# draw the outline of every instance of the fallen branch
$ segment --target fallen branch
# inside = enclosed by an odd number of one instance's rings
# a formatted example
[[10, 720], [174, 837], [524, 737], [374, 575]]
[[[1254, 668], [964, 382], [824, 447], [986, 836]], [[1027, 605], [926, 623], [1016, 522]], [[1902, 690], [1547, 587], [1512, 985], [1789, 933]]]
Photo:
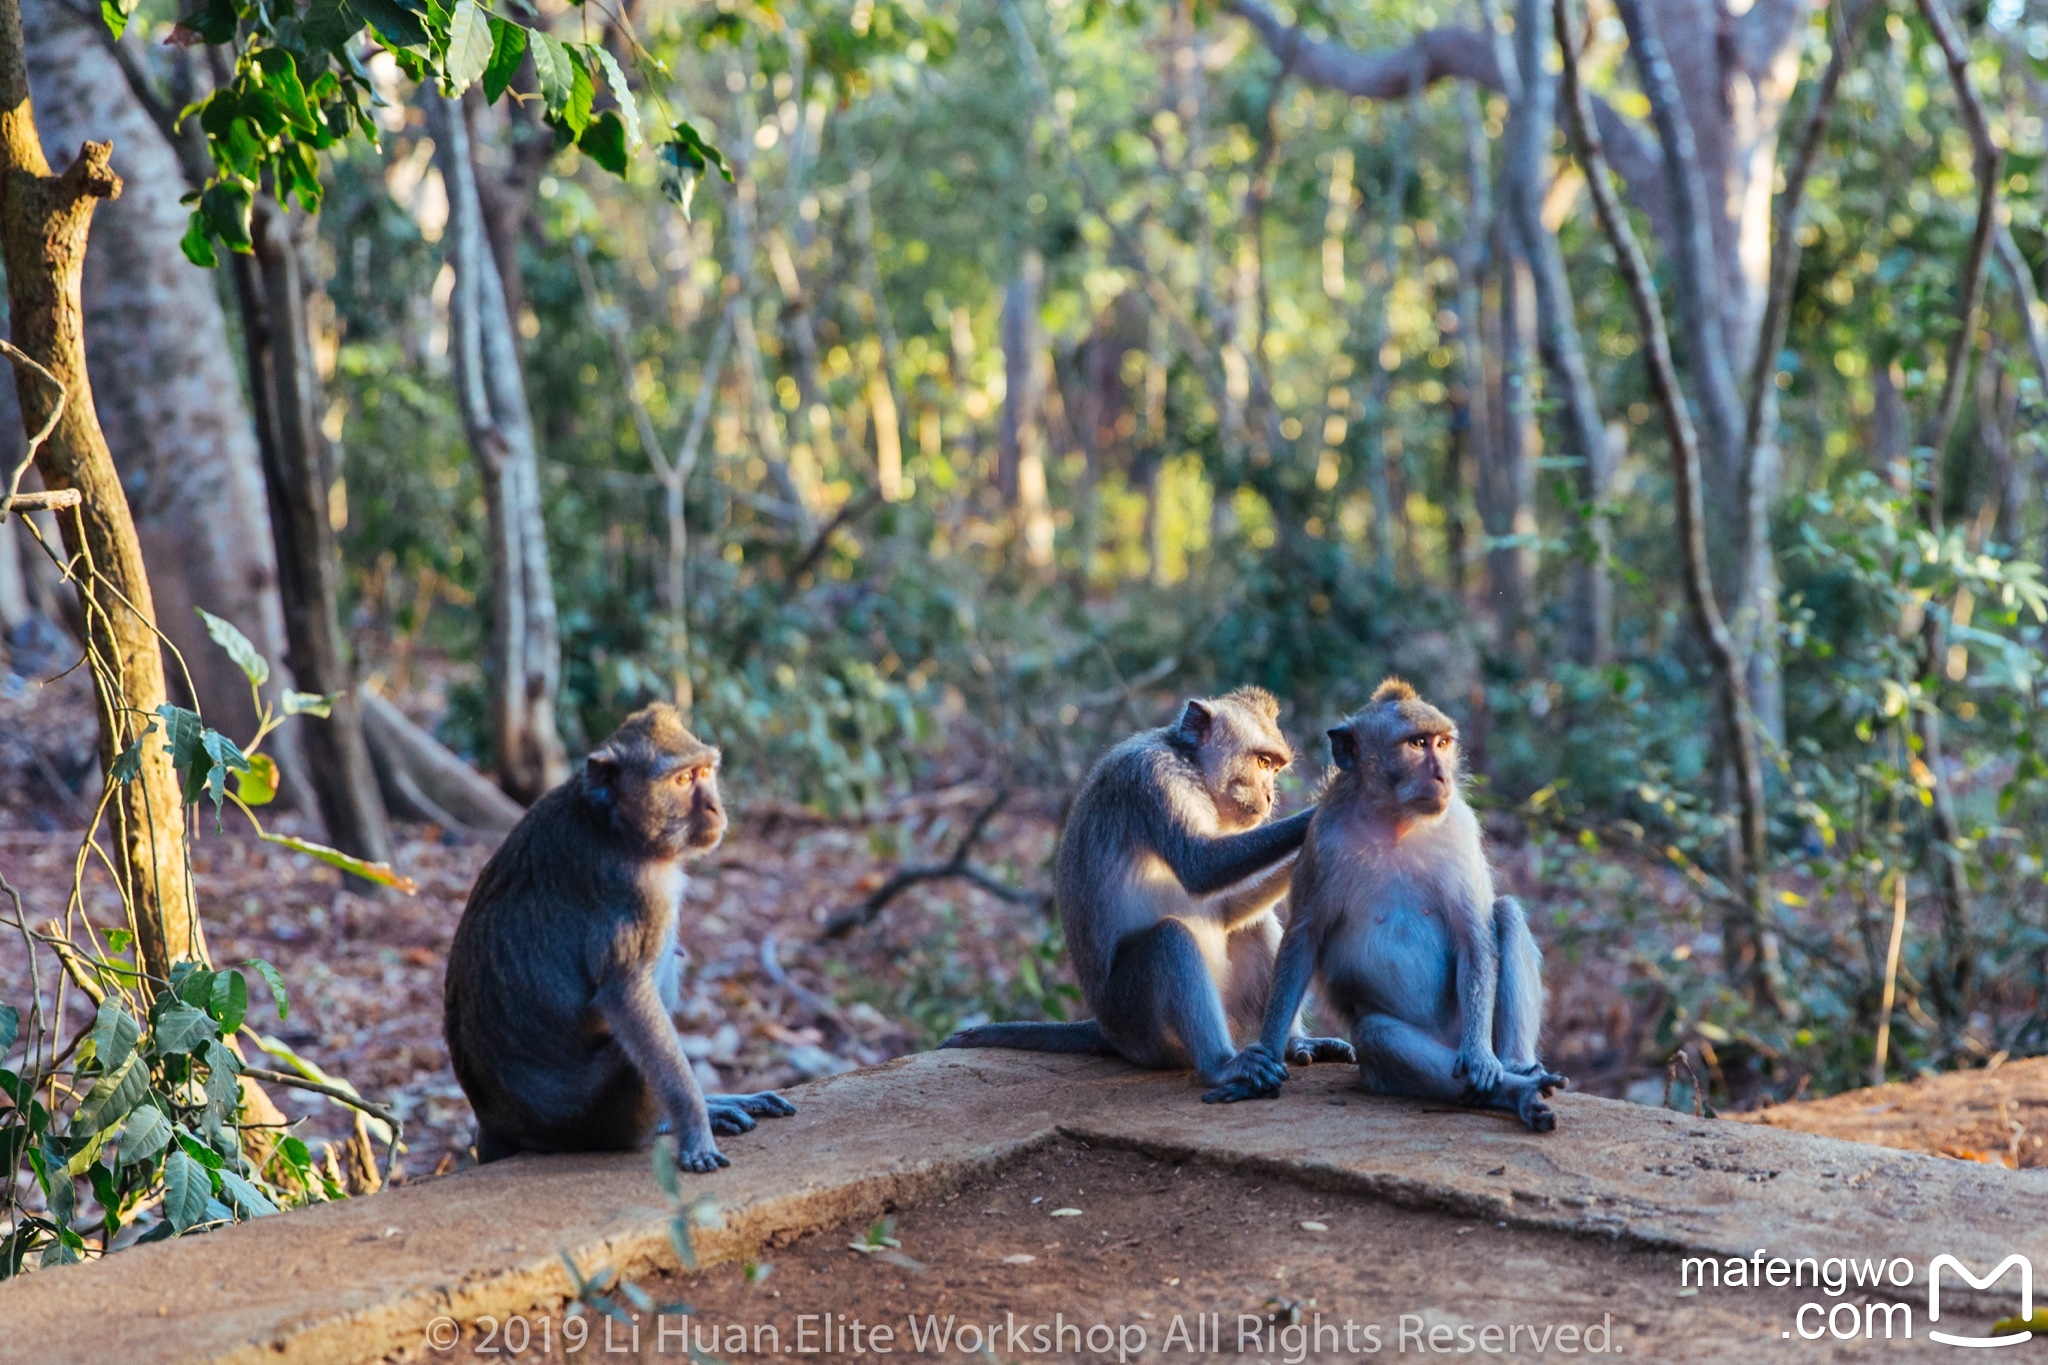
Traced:
[[504, 834], [525, 814], [517, 802], [413, 722], [392, 702], [365, 689], [361, 695], [364, 733], [385, 799], [399, 813], [466, 833]]
[[838, 939], [873, 921], [890, 902], [911, 886], [930, 881], [960, 879], [1008, 903], [1043, 907], [1051, 898], [1049, 893], [1011, 886], [969, 862], [971, 852], [995, 814], [1007, 803], [1011, 793], [1006, 787], [977, 813], [951, 855], [944, 863], [901, 867], [861, 903], [829, 919], [820, 936], [824, 939]]

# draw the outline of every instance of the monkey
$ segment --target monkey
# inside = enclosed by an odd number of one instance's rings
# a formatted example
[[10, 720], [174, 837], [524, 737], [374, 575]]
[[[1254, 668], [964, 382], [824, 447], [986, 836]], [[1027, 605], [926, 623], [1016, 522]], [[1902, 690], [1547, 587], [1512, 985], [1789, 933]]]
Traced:
[[1278, 1093], [1278, 1082], [1260, 1083], [1282, 1053], [1311, 975], [1352, 1036], [1364, 1088], [1375, 1093], [1464, 1102], [1513, 1113], [1534, 1132], [1554, 1130], [1555, 1114], [1543, 1100], [1568, 1079], [1545, 1068], [1536, 1056], [1544, 1004], [1540, 953], [1518, 900], [1496, 896], [1478, 820], [1462, 795], [1458, 730], [1452, 720], [1396, 677], [1380, 684], [1367, 706], [1327, 733], [1336, 771], [1317, 806], [1291, 881], [1289, 921], [1276, 964], [1276, 980], [1259, 1042], [1248, 1049], [1265, 1055], [1203, 1098], [1219, 1103]]
[[679, 1167], [700, 1174], [729, 1165], [713, 1136], [751, 1130], [757, 1117], [792, 1115], [795, 1106], [774, 1093], [703, 1096], [670, 1017], [678, 1005], [683, 952], [677, 936], [685, 863], [716, 848], [727, 827], [717, 779], [721, 752], [691, 733], [674, 707], [658, 702], [631, 715], [568, 780], [546, 794], [520, 820], [479, 874], [454, 935], [446, 973], [444, 1030], [454, 1070], [478, 1117], [477, 1156], [480, 1165], [515, 1154], [638, 1149], [664, 1118], [677, 1142]]
[[1294, 857], [1310, 825], [1308, 810], [1268, 824], [1276, 780], [1295, 755], [1277, 726], [1279, 703], [1265, 690], [1247, 686], [1215, 699], [1188, 699], [1174, 724], [1140, 733], [1111, 749], [1088, 774], [1073, 804], [1056, 859], [1055, 893], [1074, 970], [1093, 1019], [1081, 1022], [996, 1024], [962, 1030], [940, 1045], [949, 1048], [997, 1047], [1116, 1056], [1145, 1069], [1191, 1066], [1207, 1085], [1276, 1085], [1285, 1074], [1283, 1055], [1299, 1062], [1356, 1059], [1345, 1040], [1301, 1037], [1297, 1028], [1283, 1036], [1284, 1051], [1238, 1053], [1231, 1032], [1257, 1029], [1271, 989], [1273, 961], [1283, 932], [1273, 910], [1285, 893]]

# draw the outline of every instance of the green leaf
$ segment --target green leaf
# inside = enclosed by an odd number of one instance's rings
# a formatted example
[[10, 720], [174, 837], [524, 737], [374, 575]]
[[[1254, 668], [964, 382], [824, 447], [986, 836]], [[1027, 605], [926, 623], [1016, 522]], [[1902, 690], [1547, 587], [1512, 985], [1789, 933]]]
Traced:
[[256, 53], [256, 65], [262, 74], [265, 88], [273, 97], [280, 113], [296, 129], [308, 135], [317, 135], [319, 128], [291, 54], [281, 48], [265, 48]]
[[269, 680], [271, 670], [267, 661], [243, 632], [230, 622], [201, 608], [194, 608], [205, 625], [209, 637], [229, 655], [253, 685], [259, 687]]
[[111, 1072], [127, 1060], [141, 1034], [141, 1026], [112, 995], [100, 1004], [92, 1035], [95, 1056], [103, 1070]]
[[159, 1109], [147, 1104], [136, 1106], [129, 1115], [120, 1143], [120, 1158], [123, 1165], [135, 1164], [152, 1158], [168, 1144], [172, 1136], [172, 1125]]
[[637, 151], [643, 140], [641, 123], [636, 100], [624, 73], [609, 50], [601, 44], [589, 44], [586, 50], [595, 56], [604, 71], [607, 84], [612, 93], [625, 126], [627, 152]]
[[429, 45], [428, 33], [423, 22], [426, 12], [420, 5], [402, 0], [350, 0], [351, 7], [367, 21], [387, 47], [425, 50]]
[[264, 980], [269, 988], [274, 1000], [279, 1021], [288, 1019], [289, 1008], [287, 991], [282, 975], [274, 965], [264, 959], [250, 958], [239, 964], [253, 968]]
[[117, 755], [113, 768], [113, 777], [117, 784], [125, 785], [138, 777], [143, 756], [143, 744], [149, 736], [158, 732], [156, 719], [150, 719], [139, 737]]
[[209, 728], [204, 732], [203, 739], [205, 750], [211, 762], [207, 773], [206, 790], [216, 808], [217, 816], [224, 801], [226, 777], [230, 770], [240, 773], [248, 772], [250, 767], [248, 760], [233, 741], [218, 731]]
[[101, 10], [102, 18], [114, 39], [118, 40], [123, 36], [126, 26], [138, 0], [101, 0]]
[[10, 1004], [0, 1003], [0, 1054], [5, 1054], [12, 1046], [19, 1035], [20, 1014], [18, 1009]]
[[151, 1037], [158, 1056], [171, 1056], [191, 1053], [218, 1035], [218, 1024], [202, 1010], [184, 1001], [174, 1001], [162, 1010], [155, 1022]]
[[671, 129], [671, 139], [658, 147], [655, 154], [658, 186], [688, 221], [695, 191], [701, 177], [714, 168], [729, 182], [733, 175], [721, 151], [703, 138], [692, 124], [682, 120]]
[[182, 1234], [205, 1220], [207, 1204], [211, 1196], [211, 1183], [204, 1168], [185, 1151], [179, 1150], [172, 1153], [165, 1161], [163, 1210], [174, 1231]]
[[239, 1063], [232, 1052], [217, 1040], [209, 1040], [203, 1047], [203, 1059], [208, 1069], [204, 1084], [207, 1101], [202, 1125], [209, 1140], [217, 1144], [225, 1128], [234, 1121], [240, 1111]]
[[344, 0], [311, 0], [301, 24], [301, 34], [308, 47], [318, 52], [336, 52], [342, 50], [363, 26], [363, 18]]
[[301, 692], [286, 688], [280, 695], [280, 706], [283, 714], [287, 716], [306, 714], [321, 718], [328, 718], [332, 707], [342, 694], [338, 692], [324, 695]]
[[247, 1217], [259, 1217], [277, 1213], [279, 1209], [256, 1186], [240, 1175], [225, 1170], [220, 1173], [221, 1191], [227, 1202]]
[[624, 176], [628, 167], [627, 134], [624, 122], [615, 110], [605, 110], [589, 121], [576, 145], [606, 170], [617, 176]]
[[458, 96], [483, 76], [491, 63], [494, 50], [493, 36], [488, 18], [477, 0], [457, 0], [450, 23], [445, 75], [448, 95]]
[[200, 207], [211, 235], [217, 237], [231, 250], [241, 254], [252, 252], [251, 218], [253, 209], [253, 194], [249, 182], [238, 177], [225, 177], [217, 180], [206, 188], [201, 197]]
[[193, 804], [205, 794], [207, 773], [212, 765], [204, 743], [205, 726], [196, 713], [167, 702], [156, 709], [164, 724], [165, 749], [181, 779], [183, 803]]
[[559, 117], [572, 96], [576, 65], [566, 46], [549, 34], [537, 30], [532, 33], [531, 46], [537, 77], [547, 114], [551, 117]]
[[274, 800], [278, 790], [280, 777], [278, 766], [268, 755], [258, 753], [247, 756], [248, 771], [236, 774], [236, 795], [248, 806], [262, 806]]
[[197, 34], [207, 45], [218, 45], [232, 42], [240, 19], [231, 0], [201, 0], [198, 4], [178, 20], [179, 24]]
[[366, 862], [334, 849], [290, 836], [265, 832], [260, 837], [264, 841], [307, 854], [319, 861], [375, 883], [392, 887], [408, 895], [416, 894], [419, 886], [414, 879], [396, 871], [389, 864]]
[[132, 1053], [119, 1067], [98, 1079], [73, 1116], [70, 1131], [74, 1134], [98, 1134], [127, 1116], [148, 1093], [150, 1077], [148, 1069], [138, 1055]]
[[228, 970], [217, 974], [213, 981], [207, 1012], [219, 1023], [223, 1036], [232, 1036], [240, 1027], [248, 1010], [248, 989], [246, 979], [240, 971]]
[[528, 34], [524, 26], [493, 16], [490, 20], [492, 47], [490, 60], [482, 78], [485, 103], [495, 103], [510, 86], [528, 45]]
[[213, 248], [209, 231], [209, 218], [204, 210], [195, 208], [189, 216], [186, 230], [180, 241], [180, 248], [191, 263], [202, 268], [211, 269], [218, 265], [218, 258]]

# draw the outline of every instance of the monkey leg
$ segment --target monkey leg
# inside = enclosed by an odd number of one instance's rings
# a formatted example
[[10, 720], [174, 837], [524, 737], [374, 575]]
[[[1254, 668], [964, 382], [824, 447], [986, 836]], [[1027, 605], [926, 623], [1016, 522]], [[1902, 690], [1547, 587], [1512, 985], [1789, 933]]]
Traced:
[[1381, 1014], [1362, 1017], [1354, 1031], [1362, 1084], [1373, 1093], [1440, 1100], [1512, 1112], [1534, 1131], [1549, 1131], [1555, 1127], [1554, 1113], [1541, 1100], [1537, 1078], [1512, 1072], [1489, 1092], [1477, 1092], [1455, 1072], [1457, 1051], [1426, 1031], [1393, 1016]]
[[515, 1155], [523, 1149], [519, 1145], [506, 1138], [502, 1137], [480, 1123], [474, 1144], [478, 1165], [486, 1164]]
[[756, 1092], [743, 1094], [705, 1095], [705, 1101], [713, 1132], [718, 1135], [729, 1135], [751, 1131], [760, 1117], [784, 1117], [793, 1115], [797, 1110], [791, 1102], [772, 1092]]
[[1536, 1079], [1544, 1096], [1568, 1083], [1566, 1078], [1543, 1067], [1536, 1054], [1542, 1025], [1544, 994], [1541, 978], [1541, 953], [1529, 930], [1524, 909], [1514, 897], [1499, 897], [1493, 905], [1499, 966], [1495, 1020], [1495, 1051], [1509, 1073]]
[[1235, 1052], [1219, 991], [1193, 932], [1176, 920], [1168, 919], [1124, 938], [1115, 950], [1101, 995], [1098, 1019], [1105, 1037], [1123, 1058], [1139, 1066], [1161, 1069], [1191, 1063], [1204, 1081], [1216, 1085]]

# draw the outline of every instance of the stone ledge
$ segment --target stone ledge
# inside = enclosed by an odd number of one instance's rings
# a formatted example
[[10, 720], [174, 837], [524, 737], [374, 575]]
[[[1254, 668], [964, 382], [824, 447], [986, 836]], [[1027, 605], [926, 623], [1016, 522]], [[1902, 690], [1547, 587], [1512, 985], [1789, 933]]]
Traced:
[[[1944, 1251], [1985, 1267], [2017, 1250], [2048, 1267], [2048, 1171], [2011, 1171], [1749, 1125], [1704, 1120], [1586, 1096], [1558, 1096], [1559, 1130], [1534, 1136], [1506, 1117], [1363, 1095], [1345, 1066], [1299, 1071], [1280, 1100], [1206, 1107], [1186, 1075], [1135, 1072], [1109, 1061], [987, 1051], [927, 1053], [797, 1088], [798, 1115], [721, 1142], [734, 1167], [685, 1181], [718, 1201], [725, 1225], [698, 1234], [705, 1262], [735, 1259], [819, 1229], [930, 1199], [1062, 1132], [1084, 1141], [1236, 1166], [1315, 1186], [1522, 1226], [1721, 1255], [1903, 1255], [1921, 1264]], [[568, 1292], [564, 1250], [587, 1272], [608, 1264], [629, 1275], [675, 1266], [662, 1209], [644, 1154], [519, 1159], [183, 1240], [133, 1248], [105, 1260], [0, 1284], [0, 1361], [357, 1364], [417, 1342], [433, 1316], [501, 1315], [551, 1307]]]

